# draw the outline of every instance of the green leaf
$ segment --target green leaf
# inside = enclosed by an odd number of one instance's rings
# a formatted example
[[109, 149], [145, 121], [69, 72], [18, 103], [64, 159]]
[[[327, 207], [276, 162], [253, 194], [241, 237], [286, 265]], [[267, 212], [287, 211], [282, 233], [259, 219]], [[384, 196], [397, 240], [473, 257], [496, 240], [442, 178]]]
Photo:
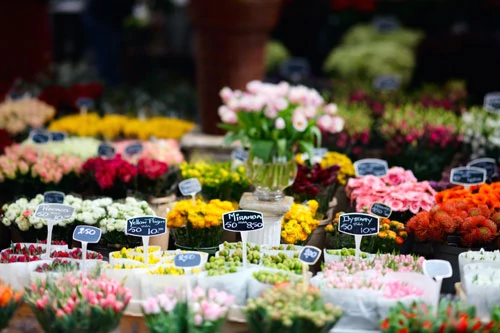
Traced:
[[276, 144], [276, 142], [268, 140], [250, 140], [250, 147], [251, 151], [255, 157], [257, 157], [261, 159], [265, 162], [271, 162], [271, 161]]

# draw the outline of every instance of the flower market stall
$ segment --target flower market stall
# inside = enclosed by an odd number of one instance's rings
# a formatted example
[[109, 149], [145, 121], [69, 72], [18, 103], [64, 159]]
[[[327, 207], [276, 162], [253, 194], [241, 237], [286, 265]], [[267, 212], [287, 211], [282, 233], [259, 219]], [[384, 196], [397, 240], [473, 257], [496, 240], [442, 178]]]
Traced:
[[[238, 141], [238, 145], [225, 161], [185, 159], [178, 140], [195, 126], [191, 122], [161, 117], [144, 119], [90, 112], [58, 117], [39, 101], [30, 101], [46, 113], [33, 123], [23, 105], [7, 102], [3, 107], [27, 121], [17, 125], [2, 125], [12, 141], [0, 156], [1, 224], [10, 237], [0, 253], [0, 328], [14, 328], [30, 322], [39, 332], [232, 332], [380, 332], [465, 331], [498, 332], [500, 302], [497, 295], [499, 271], [500, 186], [497, 170], [495, 114], [476, 106], [460, 112], [426, 100], [404, 99], [392, 105], [375, 93], [365, 100], [343, 96], [323, 97], [318, 90], [301, 85], [252, 81], [243, 90], [221, 89], [219, 111], [228, 144]], [[402, 75], [409, 78], [411, 66], [405, 66]], [[383, 106], [375, 113], [374, 102]]]

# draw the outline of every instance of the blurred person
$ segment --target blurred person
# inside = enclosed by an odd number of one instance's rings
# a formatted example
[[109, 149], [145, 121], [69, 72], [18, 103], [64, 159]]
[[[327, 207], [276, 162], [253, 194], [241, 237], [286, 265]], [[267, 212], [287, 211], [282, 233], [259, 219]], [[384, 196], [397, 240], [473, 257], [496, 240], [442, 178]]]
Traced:
[[83, 20], [89, 44], [93, 52], [96, 67], [101, 78], [108, 86], [116, 86], [120, 83], [121, 77], [120, 44], [122, 37], [124, 19], [130, 14], [135, 1], [133, 0], [87, 0], [87, 5], [83, 15]]

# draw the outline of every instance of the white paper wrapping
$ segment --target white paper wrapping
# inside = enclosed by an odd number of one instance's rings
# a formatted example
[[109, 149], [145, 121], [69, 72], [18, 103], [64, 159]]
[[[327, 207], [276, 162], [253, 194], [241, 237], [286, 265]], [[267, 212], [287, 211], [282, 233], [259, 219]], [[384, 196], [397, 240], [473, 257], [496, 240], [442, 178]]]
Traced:
[[197, 287], [198, 275], [200, 274], [190, 275], [160, 275], [144, 273], [140, 272], [138, 275], [140, 281], [141, 295], [142, 301], [150, 297], [155, 297], [159, 294], [164, 292], [167, 287], [173, 287], [179, 289], [183, 289], [187, 288], [189, 282], [191, 288]]
[[143, 269], [139, 268], [137, 269], [106, 269], [102, 272], [108, 277], [118, 281], [123, 282], [125, 287], [129, 288], [132, 292], [132, 300], [142, 300], [142, 293], [141, 282], [140, 278], [141, 274], [146, 274], [148, 269]]
[[275, 246], [280, 244], [281, 236], [281, 228], [282, 216], [264, 216], [264, 228], [259, 230], [248, 232], [248, 242], [252, 242], [258, 244], [265, 244]]

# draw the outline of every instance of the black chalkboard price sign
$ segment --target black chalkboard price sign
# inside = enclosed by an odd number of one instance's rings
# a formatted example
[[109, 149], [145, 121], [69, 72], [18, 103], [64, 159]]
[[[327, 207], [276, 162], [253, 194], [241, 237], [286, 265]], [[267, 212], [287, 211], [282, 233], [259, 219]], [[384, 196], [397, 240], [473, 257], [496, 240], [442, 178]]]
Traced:
[[239, 210], [226, 213], [222, 215], [223, 229], [226, 230], [236, 232], [261, 230], [264, 226], [263, 218], [263, 214], [259, 212], [246, 210]]
[[105, 143], [101, 143], [98, 148], [98, 154], [100, 157], [107, 158], [113, 158], [115, 155], [115, 151], [114, 147], [109, 144]]
[[157, 236], [166, 233], [166, 219], [164, 218], [152, 216], [140, 216], [127, 219], [127, 223], [125, 232], [127, 235], [138, 236]]
[[492, 176], [496, 174], [496, 163], [495, 159], [491, 158], [480, 158], [472, 161], [467, 164], [468, 167], [474, 167], [481, 168], [486, 170], [486, 175], [487, 179], [491, 179]]
[[338, 230], [343, 233], [351, 235], [359, 235], [361, 236], [374, 235], [378, 234], [379, 230], [379, 218], [375, 216], [363, 213], [346, 213], [339, 216]]
[[36, 130], [30, 133], [30, 137], [33, 142], [37, 144], [44, 144], [49, 142], [50, 140], [50, 136], [48, 133], [48, 132]]
[[301, 251], [299, 255], [299, 259], [304, 263], [308, 264], [309, 265], [313, 265], [319, 260], [322, 251], [318, 248], [313, 246], [305, 246]]
[[475, 167], [460, 167], [451, 169], [450, 179], [450, 183], [467, 186], [478, 185], [484, 183], [486, 180], [486, 170], [481, 168]]
[[400, 27], [400, 23], [398, 19], [394, 17], [390, 16], [379, 16], [374, 18], [373, 23], [372, 23], [374, 28], [380, 33], [387, 33], [392, 32], [399, 29]]
[[363, 159], [355, 162], [354, 164], [355, 172], [357, 177], [369, 175], [379, 176], [383, 176], [387, 174], [388, 166], [387, 162], [383, 160], [379, 159]]
[[140, 154], [143, 150], [143, 146], [141, 142], [137, 142], [127, 146], [125, 149], [126, 154], [130, 156], [136, 155]]
[[200, 265], [201, 263], [201, 255], [198, 253], [192, 252], [189, 252], [185, 253], [177, 254], [174, 259], [174, 266], [178, 268], [187, 268], [196, 267]]
[[44, 193], [44, 203], [55, 203], [62, 204], [64, 201], [65, 195], [63, 192], [55, 191], [48, 191]]
[[93, 99], [84, 97], [80, 98], [78, 98], [75, 103], [78, 108], [83, 109], [93, 109], [95, 105]]
[[85, 225], [80, 225], [75, 228], [75, 229], [73, 233], [73, 239], [77, 241], [89, 243], [98, 243], [101, 237], [102, 233], [101, 229], [96, 227]]
[[401, 84], [401, 81], [399, 77], [391, 75], [380, 75], [376, 77], [375, 77], [373, 81], [373, 86], [375, 90], [380, 91], [394, 91], [398, 90]]
[[385, 204], [377, 202], [373, 203], [370, 209], [370, 213], [383, 218], [387, 218], [391, 215], [392, 211], [392, 208], [389, 206]]
[[485, 95], [483, 104], [483, 108], [489, 112], [494, 113], [500, 113], [500, 92], [493, 92]]

